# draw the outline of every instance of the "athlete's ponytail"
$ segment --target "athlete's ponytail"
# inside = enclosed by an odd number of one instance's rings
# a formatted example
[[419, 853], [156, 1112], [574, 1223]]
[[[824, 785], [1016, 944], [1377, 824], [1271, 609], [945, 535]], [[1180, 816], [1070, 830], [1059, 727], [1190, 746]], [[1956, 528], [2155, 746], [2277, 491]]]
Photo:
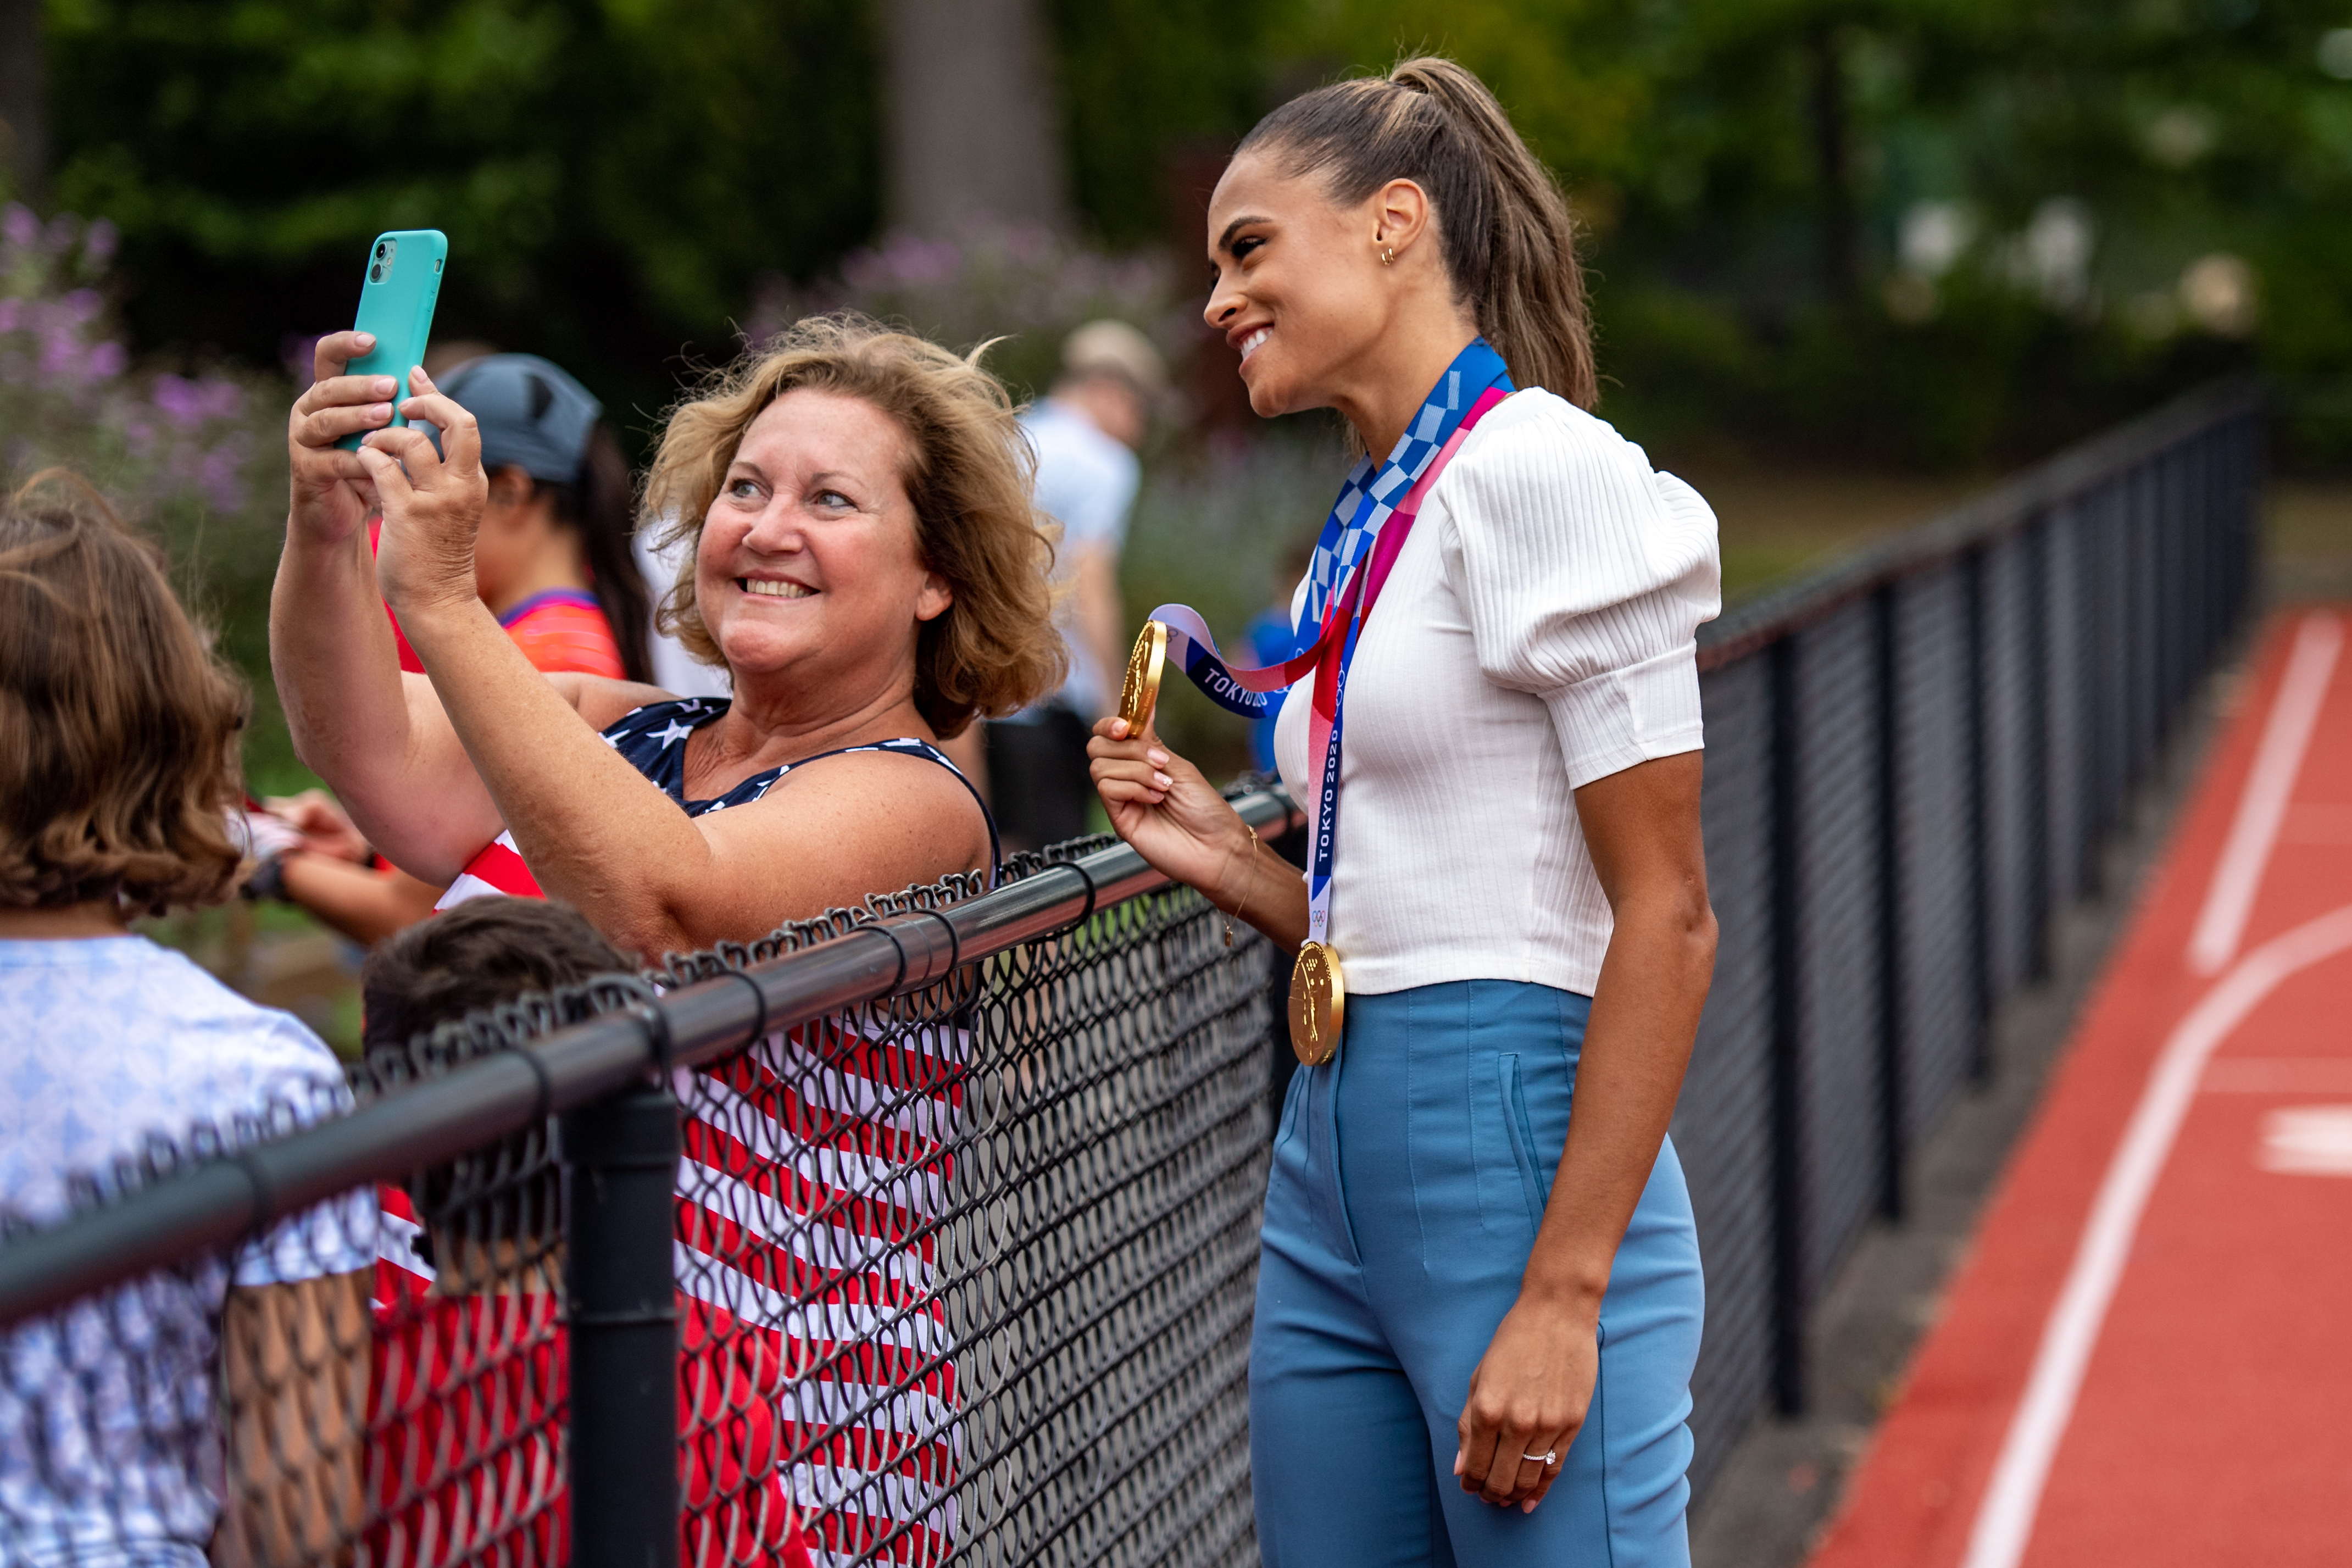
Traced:
[[1320, 174], [1341, 205], [1360, 204], [1390, 180], [1407, 177], [1422, 185], [1433, 203], [1443, 255], [1458, 295], [1472, 306], [1481, 331], [1502, 354], [1519, 386], [1542, 386], [1584, 408], [1595, 406], [1598, 392], [1583, 283], [1570, 215], [1556, 184], [1518, 135], [1493, 95], [1470, 70], [1443, 57], [1419, 57], [1400, 62], [1385, 77], [1351, 79], [1318, 89], [1281, 106], [1260, 121], [1236, 151], [1268, 153], [1289, 174]]

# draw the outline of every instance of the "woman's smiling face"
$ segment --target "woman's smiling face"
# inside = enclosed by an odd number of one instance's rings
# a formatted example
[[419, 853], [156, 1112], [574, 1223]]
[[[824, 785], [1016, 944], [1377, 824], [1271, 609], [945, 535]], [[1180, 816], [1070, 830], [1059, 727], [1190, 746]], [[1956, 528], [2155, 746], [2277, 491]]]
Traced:
[[802, 387], [777, 397], [748, 426], [703, 524], [697, 554], [696, 602], [705, 625], [740, 688], [789, 670], [793, 686], [825, 680], [859, 701], [898, 681], [912, 687], [917, 626], [948, 609], [952, 594], [922, 560], [914, 510], [903, 479], [912, 465], [908, 436], [892, 416], [860, 398]]
[[1286, 175], [1265, 154], [1246, 153], [1231, 163], [1212, 196], [1207, 222], [1213, 284], [1203, 319], [1242, 354], [1241, 374], [1255, 412], [1265, 417], [1328, 405], [1344, 371], [1378, 342], [1391, 308], [1392, 291], [1383, 288], [1374, 236], [1378, 198], [1353, 211], [1338, 206], [1314, 175]]

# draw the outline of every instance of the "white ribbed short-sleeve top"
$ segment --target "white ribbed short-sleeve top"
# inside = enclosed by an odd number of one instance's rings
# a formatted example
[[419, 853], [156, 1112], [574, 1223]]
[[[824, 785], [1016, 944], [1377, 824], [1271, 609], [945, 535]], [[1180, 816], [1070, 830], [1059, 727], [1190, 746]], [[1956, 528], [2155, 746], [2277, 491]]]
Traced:
[[[1700, 497], [1597, 417], [1541, 389], [1516, 393], [1480, 421], [1429, 494], [1360, 640], [1347, 694], [1330, 933], [1349, 991], [1374, 994], [1465, 978], [1523, 980], [1591, 994], [1613, 921], [1582, 838], [1572, 791], [1643, 761], [1700, 749], [1703, 742], [1695, 630], [1720, 610], [1720, 570], [1715, 516]], [[1284, 779], [1305, 804], [1311, 678], [1291, 688], [1278, 719], [1275, 749]]]

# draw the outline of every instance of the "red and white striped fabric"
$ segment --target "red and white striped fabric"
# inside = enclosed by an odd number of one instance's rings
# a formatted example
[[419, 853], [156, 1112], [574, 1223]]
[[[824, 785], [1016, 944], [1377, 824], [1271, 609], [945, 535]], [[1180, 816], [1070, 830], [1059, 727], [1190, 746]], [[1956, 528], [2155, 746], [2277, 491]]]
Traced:
[[520, 853], [510, 831], [502, 831], [495, 841], [475, 855], [434, 906], [437, 913], [476, 898], [499, 895], [540, 899], [546, 896]]
[[378, 1189], [380, 1221], [367, 1435], [363, 1470], [373, 1518], [366, 1540], [368, 1560], [428, 1568], [477, 1561], [558, 1562], [569, 1559], [561, 1457], [566, 1345], [555, 1296], [543, 1290], [445, 1298], [435, 1293], [436, 1269], [418, 1248], [425, 1234], [405, 1190], [386, 1183]]
[[694, 1305], [684, 1313], [686, 1343], [736, 1342], [730, 1363], [761, 1368], [757, 1389], [782, 1414], [786, 1451], [819, 1445], [789, 1469], [788, 1483], [814, 1538], [815, 1562], [864, 1551], [901, 1524], [911, 1528], [883, 1551], [886, 1560], [917, 1565], [944, 1562], [955, 1539], [956, 1384], [931, 1226], [944, 1207], [952, 1159], [945, 1152], [961, 1104], [966, 1037], [948, 1025], [900, 1028], [881, 1038], [830, 1019], [774, 1036], [709, 1070], [678, 1074], [677, 1090], [688, 1113], [678, 1184], [677, 1286]]
[[[425, 1568], [478, 1562], [558, 1563], [571, 1560], [561, 1442], [568, 1396], [568, 1332], [558, 1315], [558, 1297], [544, 1290], [444, 1298], [434, 1293], [435, 1268], [414, 1250], [423, 1232], [404, 1191], [382, 1188], [386, 1239], [380, 1243], [365, 1473], [375, 1516], [368, 1535], [372, 1561]], [[681, 1292], [677, 1300], [682, 1334], [679, 1382], [680, 1563], [695, 1568], [760, 1563], [811, 1568], [816, 1559], [791, 1477], [778, 1468], [790, 1431], [775, 1350], [756, 1334], [714, 1334], [702, 1305]]]
[[[936, 1292], [936, 1238], [921, 1234], [941, 1210], [951, 1164], [945, 1152], [961, 1103], [966, 1037], [947, 1025], [899, 1029], [879, 1040], [829, 1021], [775, 1035], [712, 1069], [678, 1072], [675, 1088], [687, 1115], [678, 1184], [676, 1270], [680, 1300], [684, 1435], [690, 1447], [729, 1426], [781, 1421], [783, 1453], [837, 1427], [808, 1458], [768, 1478], [757, 1452], [738, 1458], [753, 1478], [782, 1485], [805, 1519], [817, 1564], [858, 1552], [903, 1522], [912, 1528], [885, 1551], [888, 1560], [917, 1565], [945, 1561], [954, 1538], [955, 1386], [944, 1308]], [[436, 908], [490, 894], [544, 897], [508, 833], [473, 859]]]
[[373, 1308], [380, 1314], [389, 1311], [406, 1300], [429, 1294], [436, 1273], [419, 1247], [425, 1233], [406, 1190], [397, 1185], [384, 1183], [378, 1187], [379, 1219], [378, 1255]]

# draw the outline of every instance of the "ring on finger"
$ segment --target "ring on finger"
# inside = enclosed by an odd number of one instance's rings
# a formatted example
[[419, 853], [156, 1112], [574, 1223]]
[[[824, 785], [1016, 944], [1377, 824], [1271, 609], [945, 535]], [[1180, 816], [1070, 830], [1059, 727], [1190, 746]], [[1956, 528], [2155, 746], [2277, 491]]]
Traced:
[[1540, 1463], [1549, 1468], [1555, 1466], [1559, 1463], [1559, 1455], [1557, 1450], [1548, 1450], [1542, 1453], [1522, 1453], [1523, 1460]]

